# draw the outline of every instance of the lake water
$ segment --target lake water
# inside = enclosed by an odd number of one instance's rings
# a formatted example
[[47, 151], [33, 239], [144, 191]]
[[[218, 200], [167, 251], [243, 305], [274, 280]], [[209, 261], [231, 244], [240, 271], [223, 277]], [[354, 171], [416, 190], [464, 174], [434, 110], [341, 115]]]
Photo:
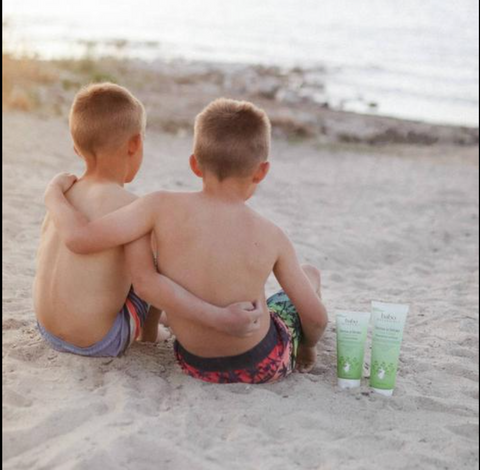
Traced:
[[327, 70], [326, 92], [332, 105], [360, 112], [372, 111], [368, 103], [377, 103], [379, 114], [436, 122], [478, 126], [479, 7], [478, 0], [160, 0], [153, 1], [83, 0], [78, 2], [54, 0], [5, 0], [3, 4], [3, 18], [8, 22], [7, 39], [17, 50], [32, 49], [45, 58], [81, 55], [85, 49], [78, 41], [110, 41], [122, 39], [129, 40], [128, 55], [146, 59], [169, 58], [291, 66], [298, 66], [314, 70], [324, 66]]

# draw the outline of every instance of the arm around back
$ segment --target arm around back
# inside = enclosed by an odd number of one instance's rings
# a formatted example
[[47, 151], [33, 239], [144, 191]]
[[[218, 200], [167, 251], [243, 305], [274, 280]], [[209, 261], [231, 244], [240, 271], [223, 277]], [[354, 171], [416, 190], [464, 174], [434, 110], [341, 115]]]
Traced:
[[144, 300], [170, 315], [177, 315], [183, 318], [236, 337], [247, 337], [254, 333], [261, 326], [257, 320], [262, 316], [262, 309], [247, 302], [236, 304], [223, 308], [210, 304], [197, 297], [167, 277], [158, 273], [154, 264], [149, 235], [125, 246], [128, 266], [131, 274], [134, 290]]
[[48, 210], [58, 230], [63, 241], [70, 250], [78, 254], [88, 254], [98, 252], [131, 242], [152, 231], [154, 224], [154, 216], [155, 208], [162, 200], [162, 192], [154, 193], [139, 199], [124, 207], [101, 218], [91, 221], [69, 203], [64, 194], [61, 179], [55, 178], [49, 186], [45, 194], [45, 202]]

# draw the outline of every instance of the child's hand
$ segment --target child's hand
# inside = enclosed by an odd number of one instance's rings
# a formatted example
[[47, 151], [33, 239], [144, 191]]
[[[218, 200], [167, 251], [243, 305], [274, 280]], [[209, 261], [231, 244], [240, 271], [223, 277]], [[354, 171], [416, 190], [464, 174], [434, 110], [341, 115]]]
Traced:
[[63, 193], [67, 192], [71, 187], [77, 180], [77, 178], [75, 175], [68, 173], [60, 173], [55, 176], [50, 182], [47, 187], [46, 193], [53, 189], [55, 190], [59, 190]]
[[259, 320], [263, 313], [262, 309], [258, 307], [259, 303], [245, 302], [233, 304], [223, 309], [218, 326], [218, 329], [230, 335], [243, 338], [248, 337], [255, 333], [260, 327], [260, 322]]
[[297, 363], [296, 368], [298, 372], [303, 373], [307, 373], [311, 372], [317, 360], [317, 352], [316, 347], [310, 347], [303, 345], [305, 344], [300, 344], [298, 348], [297, 359]]

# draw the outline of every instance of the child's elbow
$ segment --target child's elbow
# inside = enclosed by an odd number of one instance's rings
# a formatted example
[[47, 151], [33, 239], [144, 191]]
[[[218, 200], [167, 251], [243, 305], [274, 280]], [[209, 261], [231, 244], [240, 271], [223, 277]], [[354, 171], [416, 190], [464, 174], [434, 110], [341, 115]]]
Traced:
[[328, 318], [328, 316], [326, 316], [320, 321], [319, 326], [322, 332], [322, 333], [327, 329], [329, 321]]
[[65, 244], [67, 248], [71, 251], [76, 254], [82, 255], [89, 254], [90, 252], [87, 245], [85, 244], [83, 239], [77, 235], [70, 235], [72, 236], [67, 236], [64, 241]]
[[150, 276], [142, 274], [132, 275], [132, 285], [135, 292], [140, 298], [148, 302], [150, 295], [151, 288], [150, 285]]

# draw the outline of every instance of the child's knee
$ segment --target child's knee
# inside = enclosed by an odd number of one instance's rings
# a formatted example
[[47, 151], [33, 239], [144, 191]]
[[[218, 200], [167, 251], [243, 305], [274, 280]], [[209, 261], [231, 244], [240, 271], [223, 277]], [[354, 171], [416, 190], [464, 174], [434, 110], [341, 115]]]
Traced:
[[312, 265], [308, 264], [304, 264], [302, 267], [303, 270], [316, 290], [319, 290], [321, 286], [321, 273], [319, 269]]

